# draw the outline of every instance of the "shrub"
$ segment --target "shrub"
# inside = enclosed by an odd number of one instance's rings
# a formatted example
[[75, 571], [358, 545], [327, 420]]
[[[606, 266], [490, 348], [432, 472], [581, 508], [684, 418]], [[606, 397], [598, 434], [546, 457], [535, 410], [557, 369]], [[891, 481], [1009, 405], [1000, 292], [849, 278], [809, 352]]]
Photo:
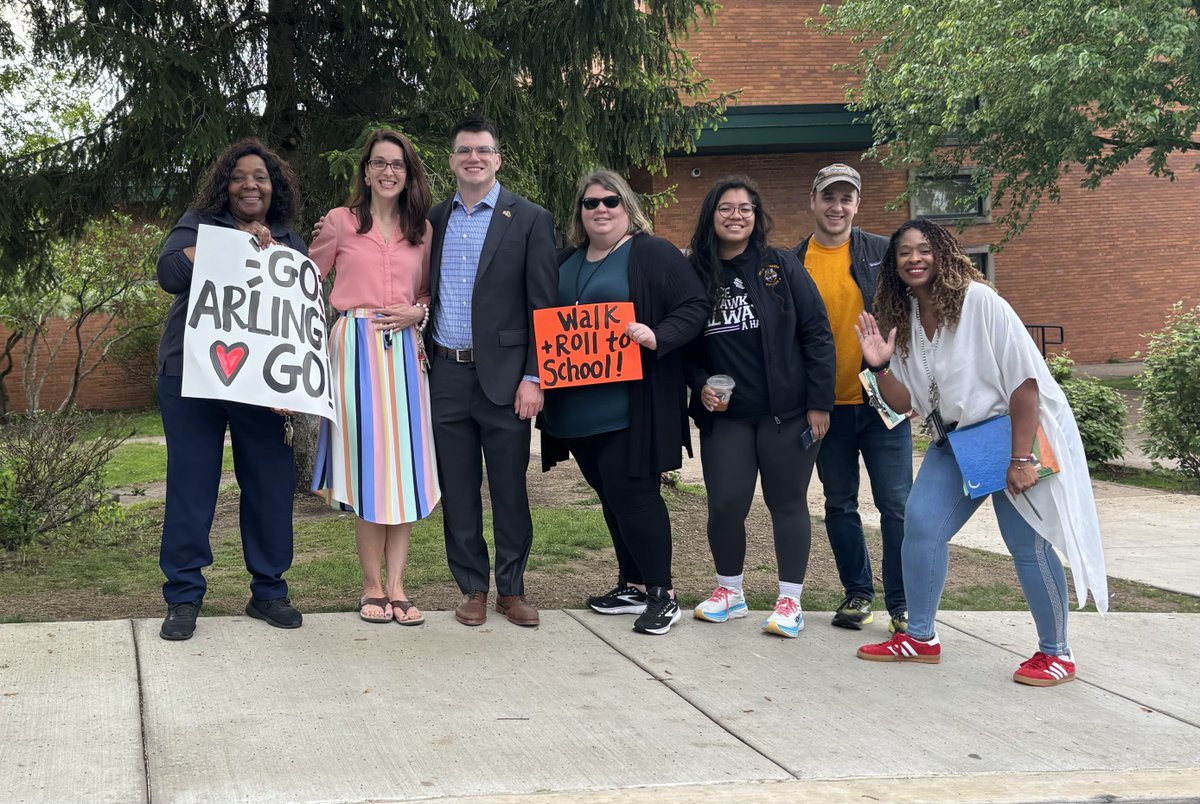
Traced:
[[1124, 430], [1127, 418], [1125, 406], [1121, 396], [1118, 392], [1090, 378], [1073, 376], [1074, 363], [1069, 357], [1069, 352], [1046, 359], [1052, 375], [1062, 388], [1073, 412], [1080, 431], [1086, 457], [1089, 461], [1102, 462], [1119, 458], [1124, 452]]
[[74, 412], [53, 413], [40, 412], [22, 415], [9, 415], [0, 431], [0, 548], [14, 549], [28, 545], [38, 536], [96, 510], [106, 500], [101, 471], [114, 450], [129, 436], [116, 434], [109, 428], [96, 437], [90, 432], [95, 426], [90, 417]]
[[1148, 434], [1145, 450], [1152, 458], [1178, 459], [1180, 470], [1200, 480], [1200, 307], [1184, 311], [1182, 303], [1176, 303], [1168, 315], [1163, 330], [1146, 335], [1148, 343], [1143, 372], [1137, 384], [1144, 393], [1142, 427]]

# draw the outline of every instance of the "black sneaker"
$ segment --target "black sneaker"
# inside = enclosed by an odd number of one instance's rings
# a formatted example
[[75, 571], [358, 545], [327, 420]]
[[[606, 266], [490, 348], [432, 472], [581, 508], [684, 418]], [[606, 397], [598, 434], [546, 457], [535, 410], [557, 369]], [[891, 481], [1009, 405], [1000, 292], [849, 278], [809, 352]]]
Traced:
[[617, 586], [601, 596], [589, 596], [586, 604], [597, 613], [613, 615], [628, 614], [641, 614], [646, 610], [647, 602], [647, 595], [636, 587], [628, 586], [620, 581]]
[[872, 602], [865, 598], [857, 596], [847, 596], [839, 606], [832, 620], [832, 625], [855, 630], [861, 630], [863, 626], [873, 621], [873, 613], [871, 608]]
[[649, 587], [646, 594], [647, 600], [645, 609], [635, 622], [632, 629], [636, 632], [657, 635], [666, 634], [674, 624], [678, 623], [681, 618], [681, 613], [676, 600], [670, 597], [668, 588], [663, 587]]
[[201, 601], [195, 601], [183, 603], [168, 604], [168, 613], [161, 626], [160, 635], [164, 640], [178, 641], [190, 639], [194, 633], [198, 614], [201, 607]]
[[291, 605], [289, 598], [284, 597], [271, 600], [261, 600], [252, 597], [244, 610], [248, 616], [265, 621], [274, 627], [286, 629], [300, 628], [302, 624], [302, 614]]

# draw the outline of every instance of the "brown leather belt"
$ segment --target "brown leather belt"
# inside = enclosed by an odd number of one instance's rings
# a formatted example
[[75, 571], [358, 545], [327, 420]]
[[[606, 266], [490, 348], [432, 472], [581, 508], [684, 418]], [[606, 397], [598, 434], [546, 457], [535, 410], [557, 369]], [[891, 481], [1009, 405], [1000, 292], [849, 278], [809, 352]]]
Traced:
[[470, 364], [475, 362], [473, 349], [469, 348], [465, 349], [453, 349], [435, 344], [433, 350], [435, 356], [450, 360], [457, 363]]

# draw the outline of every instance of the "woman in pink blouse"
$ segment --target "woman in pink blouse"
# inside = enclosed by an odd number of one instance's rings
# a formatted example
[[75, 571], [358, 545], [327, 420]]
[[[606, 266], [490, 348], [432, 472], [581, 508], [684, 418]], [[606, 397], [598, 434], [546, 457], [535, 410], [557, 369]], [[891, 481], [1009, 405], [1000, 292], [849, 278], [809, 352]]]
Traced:
[[[329, 211], [308, 253], [324, 276], [336, 269], [330, 303], [341, 312], [329, 336], [336, 421], [322, 423], [312, 487], [336, 506], [357, 514], [355, 534], [363, 575], [360, 615], [366, 621], [418, 625], [425, 620], [419, 609], [408, 600], [403, 583], [413, 522], [428, 515], [440, 498], [431, 428], [428, 385], [421, 333], [428, 322], [431, 228], [425, 217], [432, 201], [424, 168], [410, 141], [394, 130], [379, 130], [368, 138], [358, 166], [357, 184], [348, 206]], [[380, 564], [387, 563], [386, 591]]]

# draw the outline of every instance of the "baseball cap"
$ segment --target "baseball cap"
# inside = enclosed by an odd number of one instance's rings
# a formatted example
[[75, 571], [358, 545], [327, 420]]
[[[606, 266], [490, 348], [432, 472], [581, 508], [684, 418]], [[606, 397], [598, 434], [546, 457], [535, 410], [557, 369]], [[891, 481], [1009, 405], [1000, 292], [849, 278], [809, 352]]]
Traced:
[[837, 182], [847, 182], [853, 185], [861, 193], [861, 177], [857, 170], [847, 165], [840, 163], [835, 163], [823, 168], [817, 173], [812, 186], [812, 192], [816, 193]]

